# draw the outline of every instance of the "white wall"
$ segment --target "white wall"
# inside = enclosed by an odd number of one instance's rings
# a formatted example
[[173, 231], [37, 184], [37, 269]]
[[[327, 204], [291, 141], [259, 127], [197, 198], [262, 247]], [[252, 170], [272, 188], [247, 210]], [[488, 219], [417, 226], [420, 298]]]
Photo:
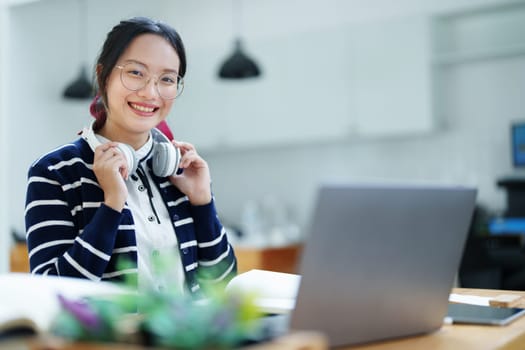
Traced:
[[[351, 138], [344, 141], [305, 142], [286, 146], [272, 145], [225, 151], [219, 150], [204, 153], [211, 166], [215, 192], [223, 219], [231, 223], [239, 223], [244, 203], [271, 195], [283, 200], [300, 224], [307, 222], [316, 184], [323, 178], [352, 179], [381, 178], [471, 184], [479, 187], [479, 201], [494, 209], [503, 209], [505, 196], [495, 185], [497, 177], [512, 172], [509, 154], [509, 120], [525, 119], [525, 57], [519, 56], [448, 66], [437, 69], [436, 102], [437, 117], [443, 127], [431, 134], [408, 137], [367, 139]], [[12, 7], [10, 11], [10, 40], [7, 79], [9, 89], [5, 95], [9, 102], [7, 113], [9, 117], [9, 208], [10, 226], [19, 231], [24, 231], [23, 212], [27, 169], [32, 161], [44, 152], [75, 138], [75, 133], [90, 120], [86, 102], [64, 101], [61, 97], [62, 89], [77, 75], [81, 60], [91, 66], [107, 31], [120, 19], [133, 15], [148, 15], [167, 20], [178, 28], [186, 43], [191, 64], [192, 53], [212, 45], [224, 45], [224, 56], [230, 52], [232, 35], [229, 0], [160, 1], [90, 0], [88, 4], [88, 39], [86, 45], [79, 47], [77, 39], [80, 35], [75, 0], [43, 0], [34, 3]], [[287, 0], [251, 0], [244, 2], [243, 34], [250, 49], [250, 43], [294, 32], [306, 32], [346, 23], [373, 20], [400, 15], [442, 13], [497, 2], [488, 0], [450, 0], [446, 1], [328, 0], [309, 1]], [[192, 122], [177, 115], [176, 106], [169, 120], [172, 125]], [[87, 59], [82, 60], [79, 51], [84, 51]]]
[[[7, 210], [9, 204], [8, 181], [9, 167], [6, 166], [8, 157], [9, 147], [7, 139], [8, 132], [7, 103], [5, 96], [7, 81], [0, 78], [0, 160], [3, 165], [0, 169], [0, 273], [7, 271], [8, 267], [9, 248], [11, 243], [10, 238], [10, 225], [9, 214]], [[3, 0], [0, 0], [0, 77], [3, 77], [6, 73], [7, 39], [8, 41], [7, 29], [8, 27], [5, 4]]]
[[442, 100], [442, 116], [447, 127], [430, 135], [401, 138], [349, 141], [345, 143], [312, 144], [303, 146], [232, 152], [225, 154], [214, 154], [207, 157], [213, 170], [216, 194], [227, 217], [238, 219], [240, 209], [247, 198], [262, 198], [268, 194], [276, 195], [294, 209], [300, 222], [307, 221], [316, 183], [324, 179], [344, 179], [348, 180], [385, 179], [428, 181], [474, 185], [479, 187], [479, 201], [491, 209], [502, 210], [505, 205], [505, 193], [496, 187], [496, 178], [513, 173], [510, 157], [509, 122], [513, 120], [525, 120], [525, 58], [519, 57], [450, 68], [443, 73]]

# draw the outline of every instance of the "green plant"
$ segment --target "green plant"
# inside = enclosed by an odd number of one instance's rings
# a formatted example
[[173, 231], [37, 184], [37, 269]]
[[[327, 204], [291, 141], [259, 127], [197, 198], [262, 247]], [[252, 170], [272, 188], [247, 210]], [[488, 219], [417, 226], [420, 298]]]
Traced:
[[[139, 293], [134, 291], [111, 297], [92, 297], [81, 300], [71, 300], [59, 295], [59, 300], [62, 307], [52, 327], [52, 331], [55, 335], [77, 341], [112, 342], [123, 342], [180, 349], [229, 348], [239, 345], [255, 330], [255, 320], [261, 315], [255, 304], [253, 295], [245, 295], [237, 293], [226, 293], [223, 286], [207, 290], [207, 298], [196, 300], [186, 294], [182, 294], [169, 288], [164, 292], [149, 290]], [[127, 280], [125, 285], [136, 285], [134, 281]], [[159, 266], [168, 266], [164, 263], [159, 263]]]

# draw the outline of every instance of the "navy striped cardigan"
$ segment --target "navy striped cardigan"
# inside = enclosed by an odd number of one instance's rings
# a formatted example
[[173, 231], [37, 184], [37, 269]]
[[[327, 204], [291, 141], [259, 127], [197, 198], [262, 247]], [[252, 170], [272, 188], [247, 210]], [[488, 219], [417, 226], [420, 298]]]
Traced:
[[[45, 155], [33, 163], [28, 172], [25, 217], [26, 232], [31, 272], [35, 274], [45, 274], [86, 278], [96, 281], [102, 280], [117, 281], [128, 275], [137, 276], [137, 251], [133, 217], [128, 207], [119, 212], [103, 204], [104, 196], [92, 168], [94, 154], [86, 141], [80, 138]], [[192, 206], [187, 197], [166, 179], [151, 174], [171, 217], [178, 241], [179, 250], [186, 277], [186, 287], [193, 295], [200, 295], [204, 287], [226, 282], [236, 274], [236, 259], [232, 248], [228, 242], [226, 233], [217, 216], [214, 201], [207, 205]], [[122, 257], [132, 262], [124, 267], [119, 262]]]

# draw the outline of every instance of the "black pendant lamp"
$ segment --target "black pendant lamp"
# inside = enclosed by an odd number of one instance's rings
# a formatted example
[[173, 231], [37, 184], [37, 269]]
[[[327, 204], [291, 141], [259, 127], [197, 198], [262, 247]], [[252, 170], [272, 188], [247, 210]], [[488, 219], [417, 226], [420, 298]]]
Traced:
[[[92, 98], [94, 94], [94, 89], [88, 77], [87, 72], [85, 65], [82, 65], [80, 69], [79, 74], [76, 79], [69, 84], [65, 89], [63, 93], [63, 98], [74, 99], [85, 99]], [[85, 8], [85, 0], [79, 0], [79, 28], [80, 36], [83, 37], [79, 42], [80, 52], [85, 51], [81, 49], [87, 45], [86, 35], [87, 27], [85, 22], [87, 18], [87, 12]]]
[[[240, 36], [240, 31], [239, 26], [241, 12], [240, 7], [240, 0], [235, 0], [232, 3], [232, 18], [234, 23], [234, 27], [237, 27], [237, 33], [234, 42], [234, 51], [222, 64], [218, 73], [219, 78], [224, 79], [242, 79], [258, 77], [261, 73], [261, 71], [256, 62], [243, 51], [242, 42]], [[236, 22], [238, 26], [235, 26]]]
[[65, 88], [63, 95], [65, 98], [80, 99], [84, 99], [93, 97], [93, 87], [87, 76], [86, 67], [82, 66], [79, 73], [79, 76]]

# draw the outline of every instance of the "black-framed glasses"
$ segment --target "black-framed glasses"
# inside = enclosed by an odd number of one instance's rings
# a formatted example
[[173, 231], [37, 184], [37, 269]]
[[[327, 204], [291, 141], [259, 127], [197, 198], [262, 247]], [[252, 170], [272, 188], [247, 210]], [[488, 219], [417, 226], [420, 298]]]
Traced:
[[[151, 75], [145, 66], [137, 62], [129, 62], [123, 65], [117, 65], [116, 68], [120, 69], [120, 76], [123, 86], [129, 90], [134, 91], [138, 91], [144, 88], [154, 76]], [[154, 82], [158, 93], [161, 98], [169, 100], [174, 99], [182, 93], [184, 86], [184, 79], [175, 72], [166, 72], [158, 76]]]

